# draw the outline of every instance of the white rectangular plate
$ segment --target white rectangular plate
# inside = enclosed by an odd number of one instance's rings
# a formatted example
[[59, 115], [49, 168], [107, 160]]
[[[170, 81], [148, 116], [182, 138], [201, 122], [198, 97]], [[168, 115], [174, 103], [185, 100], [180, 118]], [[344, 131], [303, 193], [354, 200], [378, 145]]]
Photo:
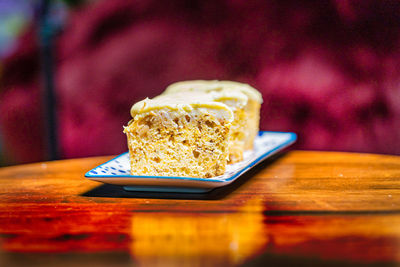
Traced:
[[274, 132], [260, 131], [258, 136], [255, 140], [254, 149], [250, 151], [246, 151], [244, 155], [244, 160], [235, 164], [227, 165], [226, 172], [222, 175], [206, 179], [187, 177], [155, 176], [135, 176], [130, 174], [129, 156], [128, 152], [124, 153], [109, 161], [87, 172], [84, 177], [92, 180], [110, 184], [123, 185], [125, 190], [132, 191], [172, 192], [193, 193], [201, 193], [206, 192], [218, 187], [224, 186], [233, 182], [243, 174], [264, 160], [292, 144], [296, 141], [297, 137], [295, 133], [285, 132]]

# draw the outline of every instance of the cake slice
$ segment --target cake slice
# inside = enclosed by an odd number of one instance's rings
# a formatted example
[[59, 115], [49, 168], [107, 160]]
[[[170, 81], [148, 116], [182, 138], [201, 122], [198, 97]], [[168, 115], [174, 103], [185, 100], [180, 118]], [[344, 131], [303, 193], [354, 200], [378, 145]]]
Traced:
[[167, 87], [164, 94], [175, 94], [181, 92], [221, 92], [223, 95], [227, 96], [239, 93], [243, 94], [247, 96], [247, 100], [243, 108], [236, 108], [237, 104], [233, 101], [222, 98], [215, 98], [215, 101], [219, 101], [228, 105], [234, 112], [235, 118], [233, 124], [232, 135], [230, 143], [230, 164], [242, 160], [239, 150], [249, 150], [253, 149], [254, 140], [259, 131], [260, 108], [263, 100], [261, 94], [254, 88], [247, 84], [229, 81], [221, 81], [213, 80], [209, 81], [201, 80], [195, 80], [193, 81], [186, 81], [174, 83]]
[[225, 171], [228, 154], [228, 143], [233, 113], [225, 104], [213, 101], [210, 95], [197, 92], [183, 92], [178, 94], [164, 95], [141, 101], [132, 106], [131, 111], [132, 119], [124, 129], [124, 133], [127, 135], [132, 175], [159, 176], [177, 176], [207, 178], [222, 175]]

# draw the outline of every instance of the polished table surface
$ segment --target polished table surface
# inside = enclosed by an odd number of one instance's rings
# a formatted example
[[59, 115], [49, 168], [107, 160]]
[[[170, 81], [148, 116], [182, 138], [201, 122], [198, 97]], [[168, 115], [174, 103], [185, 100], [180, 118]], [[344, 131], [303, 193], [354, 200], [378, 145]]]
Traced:
[[102, 157], [57, 161], [0, 168], [0, 266], [186, 266], [267, 266], [287, 265], [294, 266], [332, 266], [377, 265], [400, 266], [400, 157], [380, 155], [330, 152], [292, 151], [265, 162], [233, 184], [206, 194], [139, 193], [125, 192], [120, 186], [104, 185], [84, 178], [85, 172], [112, 157]]

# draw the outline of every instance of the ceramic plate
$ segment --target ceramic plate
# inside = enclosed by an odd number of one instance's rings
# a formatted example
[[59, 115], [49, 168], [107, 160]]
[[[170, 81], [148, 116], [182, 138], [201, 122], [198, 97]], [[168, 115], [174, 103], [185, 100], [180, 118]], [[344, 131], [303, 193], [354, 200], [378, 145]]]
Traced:
[[296, 134], [287, 132], [272, 132], [260, 131], [258, 136], [255, 140], [254, 150], [245, 152], [243, 161], [231, 165], [227, 165], [226, 172], [222, 175], [206, 179], [186, 177], [156, 176], [138, 176], [130, 175], [129, 155], [128, 152], [124, 153], [109, 161], [87, 172], [84, 177], [92, 180], [110, 184], [123, 185], [125, 190], [132, 191], [172, 192], [199, 193], [206, 192], [218, 187], [224, 186], [231, 183], [237, 179], [243, 174], [256, 165], [271, 156], [294, 143], [297, 137]]

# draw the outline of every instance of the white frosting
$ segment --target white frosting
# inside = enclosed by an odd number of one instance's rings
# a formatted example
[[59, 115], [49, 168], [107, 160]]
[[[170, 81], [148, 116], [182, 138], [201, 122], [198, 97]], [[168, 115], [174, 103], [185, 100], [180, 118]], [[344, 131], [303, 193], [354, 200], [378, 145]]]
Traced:
[[225, 95], [228, 95], [234, 92], [240, 92], [246, 95], [250, 99], [261, 103], [263, 102], [261, 93], [259, 91], [247, 84], [236, 82], [231, 81], [227, 81], [209, 80], [211, 81], [203, 80], [195, 80], [191, 81], [184, 81], [175, 83], [168, 86], [164, 93], [165, 94], [181, 92], [186, 91], [192, 91], [215, 92], [224, 92]]
[[151, 99], [147, 98], [134, 104], [131, 109], [131, 114], [134, 119], [153, 111], [165, 110], [177, 112], [177, 114], [181, 115], [190, 113], [192, 115], [208, 113], [219, 119], [223, 119], [231, 122], [233, 119], [233, 112], [228, 106], [222, 103], [214, 101], [212, 95], [199, 92], [182, 92], [175, 94], [161, 95]]

